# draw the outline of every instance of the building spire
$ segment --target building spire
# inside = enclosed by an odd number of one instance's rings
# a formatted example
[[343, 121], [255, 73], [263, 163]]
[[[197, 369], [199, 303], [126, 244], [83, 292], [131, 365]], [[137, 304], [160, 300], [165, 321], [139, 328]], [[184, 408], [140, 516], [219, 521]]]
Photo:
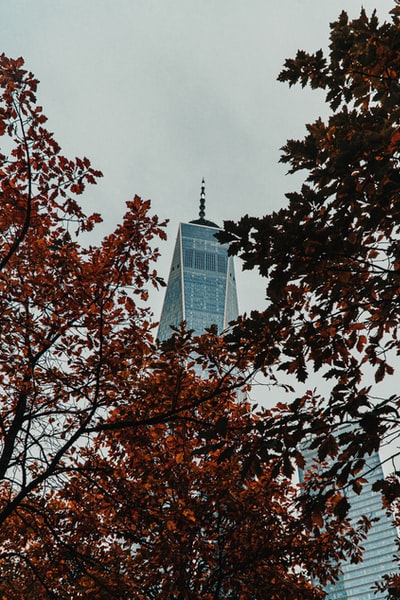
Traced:
[[203, 176], [202, 181], [201, 191], [200, 198], [200, 209], [199, 213], [200, 219], [204, 219], [205, 215], [205, 180]]
[[199, 219], [193, 220], [189, 222], [193, 224], [207, 226], [205, 227], [219, 228], [218, 225], [212, 222], [205, 219], [205, 202], [206, 198], [205, 187], [205, 180], [203, 176], [202, 181], [200, 197], [200, 202]]

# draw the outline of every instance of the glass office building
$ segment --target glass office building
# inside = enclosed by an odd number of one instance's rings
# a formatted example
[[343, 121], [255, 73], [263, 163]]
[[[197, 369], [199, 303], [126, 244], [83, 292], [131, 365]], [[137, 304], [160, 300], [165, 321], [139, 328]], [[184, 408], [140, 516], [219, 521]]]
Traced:
[[158, 339], [163, 340], [171, 336], [171, 326], [178, 326], [182, 321], [186, 321], [187, 329], [192, 329], [198, 334], [204, 333], [205, 328], [215, 324], [221, 333], [230, 322], [238, 317], [238, 305], [233, 258], [228, 256], [227, 246], [219, 243], [215, 236], [219, 226], [204, 218], [204, 205], [205, 195], [203, 182], [200, 210], [200, 218], [189, 223], [181, 223], [179, 227], [158, 332]]
[[[397, 565], [394, 556], [397, 547], [395, 542], [396, 532], [391, 520], [387, 515], [382, 506], [381, 494], [371, 490], [374, 482], [383, 478], [383, 472], [378, 452], [366, 457], [366, 464], [364, 468], [365, 477], [368, 478], [368, 483], [363, 486], [361, 493], [357, 495], [350, 486], [345, 490], [351, 506], [349, 513], [352, 523], [356, 524], [359, 518], [364, 515], [371, 519], [378, 519], [372, 526], [362, 544], [364, 548], [363, 562], [356, 564], [348, 562], [343, 564], [340, 579], [334, 584], [329, 585], [324, 589], [327, 593], [326, 600], [381, 600], [386, 598], [386, 594], [373, 592], [374, 583], [381, 579], [383, 575], [397, 571]], [[315, 458], [315, 451], [305, 451], [306, 464], [310, 464]]]

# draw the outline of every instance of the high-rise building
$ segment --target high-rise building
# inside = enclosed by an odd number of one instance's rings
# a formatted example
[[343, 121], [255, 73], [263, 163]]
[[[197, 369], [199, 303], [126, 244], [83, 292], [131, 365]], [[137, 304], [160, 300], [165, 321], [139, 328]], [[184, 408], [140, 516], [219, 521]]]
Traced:
[[[363, 561], [354, 565], [349, 561], [342, 565], [340, 577], [336, 583], [328, 585], [325, 589], [327, 593], [326, 600], [383, 600], [387, 594], [374, 592], [373, 587], [375, 583], [381, 579], [383, 575], [397, 571], [397, 567], [394, 557], [397, 548], [395, 543], [396, 531], [391, 520], [383, 509], [381, 495], [372, 490], [373, 483], [383, 478], [383, 473], [379, 454], [375, 452], [371, 455], [366, 457], [366, 463], [363, 471], [360, 475], [368, 479], [368, 484], [364, 485], [360, 494], [356, 494], [350, 485], [345, 491], [351, 506], [349, 514], [352, 524], [356, 525], [357, 521], [364, 515], [372, 520], [372, 526], [362, 544], [364, 548]], [[315, 461], [315, 451], [305, 451], [306, 464], [310, 464]]]
[[221, 333], [230, 322], [238, 317], [238, 304], [233, 259], [228, 254], [227, 246], [219, 243], [215, 236], [219, 228], [215, 223], [205, 219], [205, 186], [203, 178], [201, 190], [199, 218], [188, 223], [180, 223], [161, 315], [158, 333], [158, 339], [163, 340], [171, 336], [171, 326], [177, 326], [185, 320], [187, 329], [193, 329], [196, 334], [202, 334], [206, 328], [215, 324]]

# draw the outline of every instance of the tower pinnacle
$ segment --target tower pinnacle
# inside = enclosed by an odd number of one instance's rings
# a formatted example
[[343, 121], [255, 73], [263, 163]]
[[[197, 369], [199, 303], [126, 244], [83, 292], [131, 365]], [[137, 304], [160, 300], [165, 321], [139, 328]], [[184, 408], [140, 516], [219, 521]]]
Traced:
[[203, 176], [202, 183], [200, 198], [200, 208], [199, 215], [201, 219], [204, 219], [205, 215], [205, 181]]
[[202, 181], [200, 197], [200, 202], [199, 219], [190, 221], [190, 223], [201, 225], [214, 228], [220, 228], [216, 224], [212, 222], [205, 219], [205, 201], [206, 197], [205, 188], [205, 180], [203, 176]]

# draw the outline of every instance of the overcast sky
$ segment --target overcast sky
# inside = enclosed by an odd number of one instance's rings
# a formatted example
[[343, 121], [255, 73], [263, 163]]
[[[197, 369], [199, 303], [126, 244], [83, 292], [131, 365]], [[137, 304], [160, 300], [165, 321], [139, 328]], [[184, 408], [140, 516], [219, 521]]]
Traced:
[[[49, 119], [48, 124], [67, 157], [87, 155], [95, 166], [104, 172], [104, 180], [82, 197], [83, 207], [103, 213], [104, 222], [97, 232], [99, 236], [111, 231], [122, 218], [125, 202], [135, 194], [152, 199], [153, 211], [163, 218], [169, 217], [168, 242], [161, 245], [163, 256], [159, 264], [159, 273], [167, 278], [178, 222], [197, 218], [201, 178], [206, 178], [207, 217], [219, 223], [226, 219], [238, 219], [242, 214], [261, 215], [283, 206], [285, 192], [298, 188], [299, 180], [285, 175], [285, 167], [278, 164], [279, 150], [287, 138], [303, 136], [304, 124], [325, 113], [322, 94], [291, 88], [275, 81], [285, 58], [294, 56], [298, 48], [313, 51], [328, 44], [329, 24], [345, 9], [352, 16], [358, 16], [362, 3], [356, 0], [141, 0], [14, 0], [0, 3], [1, 50], [11, 57], [23, 56], [27, 67], [42, 81], [37, 95]], [[262, 307], [265, 284], [255, 274], [242, 276], [237, 262], [239, 302], [242, 311]], [[369, 12], [379, 3], [378, 14], [387, 19], [392, 0], [364, 0], [362, 4]], [[151, 296], [155, 315], [159, 317], [163, 293]]]

